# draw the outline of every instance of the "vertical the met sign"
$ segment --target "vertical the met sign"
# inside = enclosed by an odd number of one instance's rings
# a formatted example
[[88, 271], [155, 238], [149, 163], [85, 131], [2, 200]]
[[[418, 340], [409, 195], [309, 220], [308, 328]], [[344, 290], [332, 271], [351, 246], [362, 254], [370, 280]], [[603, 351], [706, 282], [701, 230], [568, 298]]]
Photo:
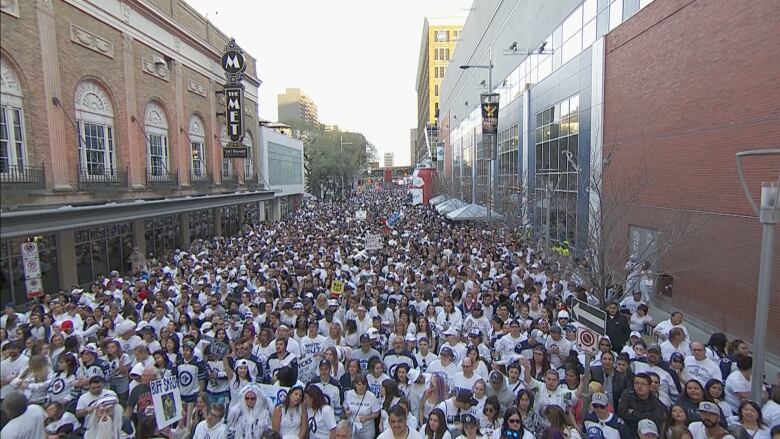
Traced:
[[243, 109], [243, 87], [239, 86], [226, 86], [224, 89], [226, 105], [227, 132], [229, 139], [233, 142], [241, 142], [244, 132]]

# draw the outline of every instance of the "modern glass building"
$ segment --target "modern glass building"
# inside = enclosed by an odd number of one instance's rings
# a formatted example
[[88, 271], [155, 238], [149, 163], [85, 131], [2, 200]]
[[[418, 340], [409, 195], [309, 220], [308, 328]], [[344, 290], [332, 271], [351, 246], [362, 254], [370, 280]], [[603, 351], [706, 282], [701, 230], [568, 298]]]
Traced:
[[[441, 88], [440, 118], [441, 138], [445, 144], [445, 176], [452, 178], [455, 193], [465, 201], [491, 206], [510, 220], [532, 224], [543, 237], [548, 235], [552, 243], [566, 241], [574, 248], [587, 231], [589, 197], [588, 190], [590, 162], [594, 153], [601, 154], [604, 53], [603, 36], [649, 4], [653, 0], [563, 0], [552, 2], [541, 0], [485, 0], [475, 4], [468, 17]], [[500, 104], [496, 159], [493, 184], [481, 133], [480, 94], [491, 91], [500, 95]], [[477, 66], [481, 68], [451, 68], [456, 66]]]

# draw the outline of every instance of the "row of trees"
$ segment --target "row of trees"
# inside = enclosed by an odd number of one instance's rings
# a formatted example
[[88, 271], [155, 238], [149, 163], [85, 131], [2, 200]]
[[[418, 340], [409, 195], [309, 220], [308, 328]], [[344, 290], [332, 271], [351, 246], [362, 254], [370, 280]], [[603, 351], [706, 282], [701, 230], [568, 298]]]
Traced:
[[375, 160], [377, 155], [377, 149], [364, 135], [358, 132], [344, 131], [337, 126], [327, 126], [323, 124], [300, 124], [292, 127], [292, 136], [304, 142], [304, 157], [305, 185], [306, 191], [318, 197], [344, 198], [348, 196], [355, 181], [366, 171], [369, 162]]

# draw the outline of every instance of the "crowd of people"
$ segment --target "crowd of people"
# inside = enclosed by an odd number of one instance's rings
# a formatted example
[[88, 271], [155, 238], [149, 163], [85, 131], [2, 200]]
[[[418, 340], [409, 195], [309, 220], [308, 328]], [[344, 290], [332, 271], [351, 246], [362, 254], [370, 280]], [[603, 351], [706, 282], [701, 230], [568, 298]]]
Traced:
[[[747, 343], [715, 333], [707, 340], [691, 340], [681, 312], [657, 324], [648, 315], [649, 298], [641, 276], [647, 266], [627, 265], [627, 297], [601, 304], [575, 269], [546, 253], [522, 231], [496, 230], [445, 220], [429, 206], [410, 206], [398, 190], [368, 190], [342, 203], [310, 201], [280, 221], [245, 226], [237, 236], [193, 242], [191, 247], [156, 256], [127, 273], [110, 272], [87, 287], [49, 293], [23, 310], [8, 304], [0, 320], [2, 355], [0, 389], [3, 411], [2, 438], [102, 438], [240, 439], [271, 438], [494, 439], [733, 438], [780, 439], [780, 387], [769, 385], [762, 401], [750, 401], [751, 355]], [[577, 326], [569, 310], [574, 299], [602, 306], [607, 312], [606, 335], [599, 340], [597, 356], [585, 356], [576, 343]], [[152, 389], [158, 379], [175, 378], [184, 412], [175, 424], [159, 429]], [[365, 249], [367, 233], [382, 235], [381, 249]], [[390, 227], [384, 220], [395, 212], [401, 218]], [[357, 210], [369, 212], [365, 221], [354, 218]], [[587, 271], [587, 260], [577, 266]]]

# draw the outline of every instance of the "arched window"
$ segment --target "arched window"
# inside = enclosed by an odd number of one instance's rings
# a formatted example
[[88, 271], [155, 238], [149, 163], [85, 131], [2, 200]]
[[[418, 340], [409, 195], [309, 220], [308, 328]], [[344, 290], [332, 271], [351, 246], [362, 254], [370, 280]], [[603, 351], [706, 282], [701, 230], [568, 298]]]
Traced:
[[113, 139], [113, 109], [110, 100], [102, 87], [93, 81], [85, 80], [78, 84], [75, 95], [75, 105], [77, 124], [79, 132], [78, 144], [79, 148], [79, 164], [81, 177], [103, 177], [118, 178], [116, 171], [116, 157]]
[[253, 139], [251, 134], [248, 130], [244, 136], [242, 143], [248, 148], [248, 155], [246, 159], [244, 159], [244, 181], [248, 181], [252, 178], [254, 173], [253, 158]]
[[203, 121], [198, 115], [192, 115], [189, 122], [188, 134], [191, 145], [191, 180], [196, 181], [207, 179], [208, 175], [206, 164], [205, 147], [205, 130]]
[[22, 101], [22, 90], [21, 85], [16, 75], [4, 61], [0, 58], [0, 173], [19, 175], [23, 173], [26, 162], [26, 154], [24, 124], [24, 117]]
[[168, 127], [167, 118], [165, 112], [161, 106], [155, 102], [151, 102], [146, 105], [144, 123], [147, 140], [147, 165], [149, 177], [161, 177], [167, 179], [170, 171], [168, 140]]
[[[232, 159], [228, 159], [223, 157], [222, 162], [222, 177], [232, 177], [234, 173], [232, 163]], [[230, 141], [228, 137], [226, 127], [222, 125], [220, 132], [220, 143], [223, 149], [227, 146]]]

